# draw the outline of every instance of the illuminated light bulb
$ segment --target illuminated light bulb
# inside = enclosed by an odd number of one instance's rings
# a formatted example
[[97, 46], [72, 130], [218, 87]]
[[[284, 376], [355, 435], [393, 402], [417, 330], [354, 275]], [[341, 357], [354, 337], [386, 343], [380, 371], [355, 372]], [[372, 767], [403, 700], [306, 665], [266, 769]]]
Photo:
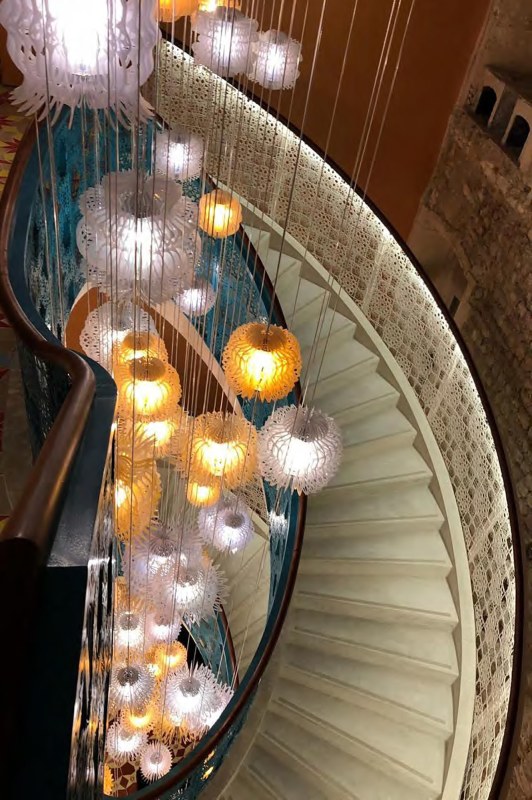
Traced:
[[154, 137], [154, 166], [156, 171], [172, 180], [183, 181], [198, 178], [202, 174], [203, 166], [204, 143], [201, 138], [182, 129], [167, 130], [157, 131]]
[[119, 390], [118, 395], [118, 412], [130, 420], [133, 416], [139, 421], [156, 421], [163, 420], [175, 412], [178, 403], [181, 397], [181, 383], [177, 372], [170, 364], [163, 362], [160, 358], [149, 357], [135, 359], [128, 363], [117, 367], [115, 371], [115, 379]]
[[194, 506], [200, 508], [212, 506], [217, 502], [221, 494], [221, 487], [219, 482], [213, 481], [212, 483], [204, 484], [189, 480], [187, 484], [186, 496], [189, 503]]
[[232, 333], [223, 353], [222, 364], [230, 387], [238, 394], [246, 398], [252, 398], [256, 393], [260, 400], [272, 401], [284, 398], [294, 386], [301, 372], [302, 362], [299, 344], [295, 336], [284, 328], [260, 322], [243, 324]]
[[110, 758], [120, 763], [124, 763], [129, 760], [137, 757], [146, 745], [147, 741], [147, 736], [146, 732], [140, 730], [134, 731], [130, 729], [126, 729], [120, 722], [115, 722], [107, 729], [106, 740], [106, 749]]
[[219, 6], [211, 11], [198, 11], [192, 19], [192, 30], [197, 36], [192, 48], [195, 61], [207, 67], [217, 74], [223, 77], [233, 77], [239, 73], [248, 73], [252, 58], [252, 47], [258, 38], [258, 22], [248, 17], [234, 8]]
[[287, 406], [275, 410], [261, 430], [259, 438], [259, 456], [261, 472], [264, 478], [272, 485], [285, 488], [290, 487], [300, 493], [314, 493], [323, 489], [336, 473], [339, 467], [342, 455], [342, 442], [340, 430], [334, 420], [319, 411], [305, 407]]
[[172, 22], [184, 16], [189, 16], [195, 13], [198, 9], [199, 0], [158, 0], [158, 5], [159, 21], [165, 23]]
[[111, 680], [109, 690], [109, 699], [114, 709], [141, 708], [148, 706], [154, 687], [154, 680], [144, 665], [139, 662], [130, 661], [129, 663], [119, 661], [114, 663], [111, 673]]
[[0, 6], [0, 22], [8, 32], [8, 51], [23, 75], [23, 83], [13, 93], [14, 102], [27, 114], [50, 115], [55, 123], [63, 106], [67, 104], [73, 110], [80, 106], [112, 112], [122, 122], [146, 120], [151, 114], [151, 107], [139, 93], [139, 87], [146, 82], [154, 67], [154, 48], [160, 36], [156, 22], [155, 0], [113, 0], [93, 0], [77, 4], [69, 0], [49, 0], [45, 3], [37, 3], [32, 0], [3, 0]]
[[133, 171], [106, 174], [100, 184], [85, 191], [78, 202], [82, 215], [75, 232], [78, 249], [87, 262], [89, 277], [105, 291], [124, 293], [139, 292], [149, 304], [161, 303], [193, 285], [195, 268], [201, 257], [201, 240], [197, 231], [197, 205], [182, 194], [181, 187], [162, 175], [146, 176]]
[[216, 505], [210, 508], [201, 510], [198, 516], [198, 527], [200, 536], [206, 545], [210, 545], [220, 551], [234, 554], [246, 547], [253, 537], [254, 532], [250, 508], [239, 498], [232, 494], [228, 493]]
[[171, 415], [164, 419], [136, 423], [140, 435], [143, 439], [152, 443], [155, 458], [159, 458], [167, 454], [171, 446], [172, 439], [186, 429], [187, 423], [185, 419], [187, 413], [178, 407]]
[[257, 82], [269, 90], [275, 90], [288, 89], [294, 86], [299, 75], [299, 65], [302, 59], [301, 52], [301, 44], [280, 31], [271, 30], [260, 34], [258, 40], [253, 45], [253, 51], [254, 59], [252, 69], [248, 74], [249, 80]]
[[174, 298], [174, 301], [179, 308], [179, 310], [188, 316], [194, 317], [206, 315], [214, 306], [216, 302], [216, 292], [210, 282], [203, 279], [195, 280], [193, 287], [185, 290]]
[[211, 13], [215, 11], [217, 7], [236, 8], [234, 9], [240, 10], [242, 5], [241, 0], [199, 0], [199, 10]]
[[147, 331], [129, 331], [118, 345], [117, 350], [117, 363], [122, 364], [126, 364], [133, 360], [140, 358], [157, 358], [164, 362], [168, 362], [168, 352], [163, 340], [155, 333]]
[[189, 455], [190, 472], [192, 479], [202, 484], [209, 484], [213, 478], [222, 478], [227, 488], [234, 489], [246, 484], [254, 477], [256, 466], [257, 436], [255, 428], [243, 417], [228, 413], [212, 412], [200, 416], [195, 419], [189, 443], [190, 457]]
[[155, 658], [163, 671], [174, 670], [179, 669], [185, 665], [187, 661], [187, 651], [183, 644], [177, 641], [173, 641], [168, 644], [160, 645], [156, 648], [156, 654]]
[[162, 777], [168, 773], [172, 765], [172, 754], [168, 747], [161, 742], [151, 742], [144, 747], [141, 754], [140, 761], [140, 770], [146, 781], [152, 782]]
[[199, 210], [198, 225], [206, 234], [214, 238], [225, 238], [236, 233], [242, 221], [242, 210], [240, 202], [228, 192], [218, 189], [201, 196], [199, 203]]
[[114, 641], [117, 648], [131, 650], [139, 650], [143, 648], [145, 631], [145, 616], [143, 612], [144, 609], [132, 607], [131, 609], [125, 609], [120, 611], [115, 618], [114, 631]]
[[139, 331], [155, 330], [155, 323], [148, 313], [130, 303], [116, 303], [106, 302], [94, 309], [88, 314], [80, 335], [80, 343], [83, 351], [109, 371], [112, 369], [113, 356], [116, 352], [118, 347], [130, 330], [134, 328]]
[[155, 723], [158, 710], [156, 704], [150, 704], [146, 709], [132, 710], [126, 709], [121, 712], [121, 722], [122, 726], [125, 730], [134, 732], [143, 731], [147, 732], [152, 729]]

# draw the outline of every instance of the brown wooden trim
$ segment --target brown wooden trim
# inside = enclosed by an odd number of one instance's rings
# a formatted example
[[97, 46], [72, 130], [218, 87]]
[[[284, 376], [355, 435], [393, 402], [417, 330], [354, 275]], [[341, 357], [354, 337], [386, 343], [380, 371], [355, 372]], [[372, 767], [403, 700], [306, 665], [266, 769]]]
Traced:
[[17, 300], [9, 280], [8, 250], [16, 204], [24, 172], [36, 142], [35, 125], [30, 125], [15, 156], [0, 203], [0, 304], [16, 335], [29, 350], [42, 360], [60, 367], [70, 376], [71, 388], [43, 445], [24, 489], [22, 497], [0, 533], [0, 541], [23, 539], [32, 542], [38, 550], [41, 559], [45, 558], [49, 548], [52, 528], [64, 487], [85, 429], [95, 392], [96, 382], [92, 370], [84, 359], [60, 345], [51, 343], [32, 325]]

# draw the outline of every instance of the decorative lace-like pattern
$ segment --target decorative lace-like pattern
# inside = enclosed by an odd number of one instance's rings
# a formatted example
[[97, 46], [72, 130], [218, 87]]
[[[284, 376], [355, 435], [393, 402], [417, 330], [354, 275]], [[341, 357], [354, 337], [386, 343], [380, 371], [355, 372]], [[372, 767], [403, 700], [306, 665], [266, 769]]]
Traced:
[[[336, 173], [280, 123], [241, 94], [169, 44], [161, 49], [156, 110], [170, 123], [178, 121], [210, 143], [206, 168], [278, 222], [333, 274], [366, 315], [396, 359], [414, 389], [434, 432], [451, 478], [460, 514], [467, 548], [475, 608], [477, 644], [477, 684], [473, 730], [462, 796], [468, 800], [488, 798], [499, 757], [506, 721], [511, 680], [515, 622], [514, 563], [508, 508], [496, 449], [482, 403], [457, 341], [416, 269], [376, 216]], [[238, 148], [221, 147], [222, 136], [224, 142], [238, 142]]]

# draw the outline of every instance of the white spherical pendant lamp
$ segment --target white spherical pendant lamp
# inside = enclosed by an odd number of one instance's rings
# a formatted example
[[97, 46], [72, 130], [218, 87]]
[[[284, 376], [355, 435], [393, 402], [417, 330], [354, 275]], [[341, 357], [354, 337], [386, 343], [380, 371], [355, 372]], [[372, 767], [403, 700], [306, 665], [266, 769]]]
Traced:
[[200, 536], [206, 545], [213, 547], [221, 552], [234, 554], [245, 548], [252, 538], [254, 531], [250, 509], [242, 500], [231, 493], [227, 493], [217, 504], [209, 508], [203, 509], [198, 514], [198, 527]]
[[277, 409], [266, 422], [259, 435], [259, 459], [262, 475], [272, 485], [285, 488], [290, 487], [300, 493], [310, 494], [322, 490], [337, 472], [342, 457], [342, 442], [340, 430], [334, 420], [319, 411], [306, 407], [287, 406]]

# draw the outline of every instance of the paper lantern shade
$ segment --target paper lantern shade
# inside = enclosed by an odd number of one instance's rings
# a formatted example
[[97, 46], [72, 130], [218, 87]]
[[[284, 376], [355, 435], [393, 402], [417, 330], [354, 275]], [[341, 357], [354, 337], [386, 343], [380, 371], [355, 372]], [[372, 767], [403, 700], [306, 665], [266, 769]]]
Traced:
[[237, 232], [242, 221], [242, 210], [239, 201], [228, 192], [217, 189], [200, 197], [198, 223], [200, 228], [208, 235], [215, 238], [224, 238], [233, 235]]
[[300, 374], [302, 363], [299, 344], [295, 336], [284, 328], [259, 322], [255, 322], [240, 326], [231, 335], [223, 353], [222, 363], [230, 387], [238, 394], [246, 398], [252, 398], [256, 393], [260, 400], [272, 401], [284, 398], [294, 386]]
[[332, 478], [337, 472], [342, 457], [342, 441], [339, 429], [334, 420], [319, 411], [306, 407], [287, 406], [277, 409], [266, 422], [260, 433], [259, 444], [259, 456], [262, 475], [272, 485], [285, 488], [290, 487], [300, 493], [310, 494], [320, 491]]

